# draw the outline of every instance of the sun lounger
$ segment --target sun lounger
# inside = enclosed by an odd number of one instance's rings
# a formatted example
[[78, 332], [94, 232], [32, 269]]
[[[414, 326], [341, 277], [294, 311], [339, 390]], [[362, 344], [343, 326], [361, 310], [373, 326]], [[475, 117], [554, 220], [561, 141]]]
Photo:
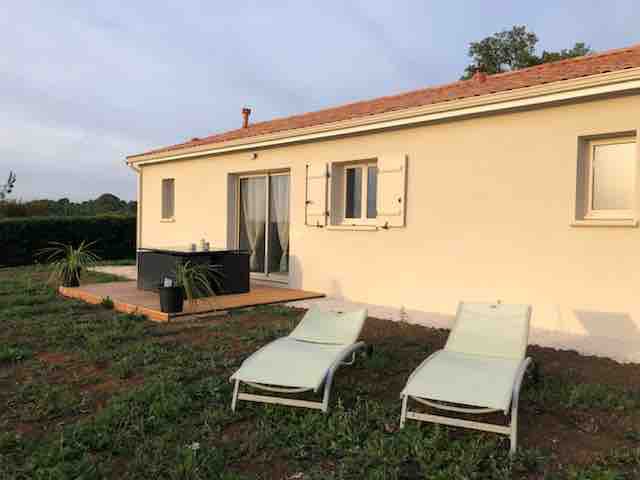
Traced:
[[[280, 338], [266, 345], [247, 358], [229, 380], [235, 383], [231, 405], [234, 411], [239, 400], [279, 404], [317, 409], [327, 412], [334, 373], [341, 365], [352, 364], [355, 360], [355, 353], [366, 345], [357, 341], [364, 324], [367, 314], [366, 310], [339, 314], [310, 309], [298, 325], [288, 336]], [[318, 393], [324, 384], [323, 401], [321, 402], [253, 394], [240, 392], [241, 383], [257, 389], [277, 393], [293, 394], [311, 391]]]
[[[401, 394], [402, 403], [401, 428], [410, 419], [491, 432], [510, 436], [511, 454], [517, 450], [517, 422], [520, 387], [525, 372], [531, 360], [525, 357], [528, 341], [531, 306], [523, 305], [460, 303], [455, 322], [445, 347], [429, 356], [411, 375]], [[437, 410], [468, 414], [483, 414], [502, 411], [507, 417], [511, 410], [510, 422], [507, 426], [463, 420], [449, 416], [421, 413], [408, 410], [408, 403], [410, 399]]]

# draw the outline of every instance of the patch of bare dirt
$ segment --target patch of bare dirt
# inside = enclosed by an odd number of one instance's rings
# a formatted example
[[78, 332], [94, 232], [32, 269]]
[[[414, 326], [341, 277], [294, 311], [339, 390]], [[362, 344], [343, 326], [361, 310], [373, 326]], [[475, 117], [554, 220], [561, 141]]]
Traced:
[[41, 361], [51, 365], [61, 365], [66, 363], [72, 360], [74, 358], [70, 355], [65, 353], [59, 352], [42, 352], [37, 355], [37, 359]]
[[608, 358], [582, 355], [575, 351], [569, 350], [561, 350], [531, 345], [528, 350], [528, 354], [538, 363], [544, 374], [555, 375], [565, 375], [570, 374], [575, 381], [586, 383], [593, 383], [616, 386], [623, 388], [631, 388], [640, 386], [640, 364], [629, 363], [623, 364]]

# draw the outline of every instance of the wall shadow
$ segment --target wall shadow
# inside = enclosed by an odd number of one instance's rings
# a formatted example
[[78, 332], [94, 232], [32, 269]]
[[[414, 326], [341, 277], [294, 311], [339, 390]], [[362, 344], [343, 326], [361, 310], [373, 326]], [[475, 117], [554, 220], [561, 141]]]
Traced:
[[637, 358], [640, 356], [640, 328], [634, 321], [630, 314], [621, 312], [606, 312], [586, 310], [574, 310], [574, 314], [587, 333], [583, 341], [586, 344], [598, 344], [600, 348], [605, 348], [608, 350], [615, 349], [620, 357]]

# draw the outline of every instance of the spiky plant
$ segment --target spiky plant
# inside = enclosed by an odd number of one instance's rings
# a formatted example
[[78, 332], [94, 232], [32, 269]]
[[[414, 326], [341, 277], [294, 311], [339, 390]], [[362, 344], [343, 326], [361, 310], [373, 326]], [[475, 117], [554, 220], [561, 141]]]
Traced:
[[4, 200], [8, 194], [10, 194], [12, 191], [16, 181], [16, 175], [11, 171], [10, 170], [9, 176], [7, 182], [3, 185], [0, 186], [0, 200]]
[[50, 281], [60, 283], [64, 286], [75, 286], [79, 285], [81, 275], [83, 270], [96, 265], [100, 258], [93, 252], [91, 248], [96, 242], [87, 243], [83, 240], [78, 247], [57, 242], [50, 242], [50, 246], [40, 250], [38, 253], [48, 263], [51, 270]]
[[177, 265], [175, 270], [176, 286], [182, 287], [188, 300], [192, 300], [200, 296], [215, 296], [215, 291], [212, 287], [212, 283], [219, 288], [223, 287], [221, 281], [224, 276], [218, 269], [211, 265], [194, 263], [189, 260]]

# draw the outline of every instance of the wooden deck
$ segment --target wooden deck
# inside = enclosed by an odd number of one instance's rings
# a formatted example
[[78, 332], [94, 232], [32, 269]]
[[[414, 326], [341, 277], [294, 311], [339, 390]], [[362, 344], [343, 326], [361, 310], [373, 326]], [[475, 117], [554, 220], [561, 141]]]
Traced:
[[122, 312], [142, 314], [155, 321], [165, 322], [183, 316], [202, 314], [279, 303], [325, 297], [322, 293], [286, 288], [274, 287], [261, 284], [251, 284], [251, 291], [243, 294], [234, 294], [203, 298], [192, 302], [185, 301], [183, 313], [169, 314], [161, 312], [158, 293], [138, 289], [135, 281], [105, 283], [83, 285], [76, 288], [60, 287], [59, 292], [64, 296], [81, 300], [94, 304], [100, 304], [107, 296], [113, 301], [115, 310]]

